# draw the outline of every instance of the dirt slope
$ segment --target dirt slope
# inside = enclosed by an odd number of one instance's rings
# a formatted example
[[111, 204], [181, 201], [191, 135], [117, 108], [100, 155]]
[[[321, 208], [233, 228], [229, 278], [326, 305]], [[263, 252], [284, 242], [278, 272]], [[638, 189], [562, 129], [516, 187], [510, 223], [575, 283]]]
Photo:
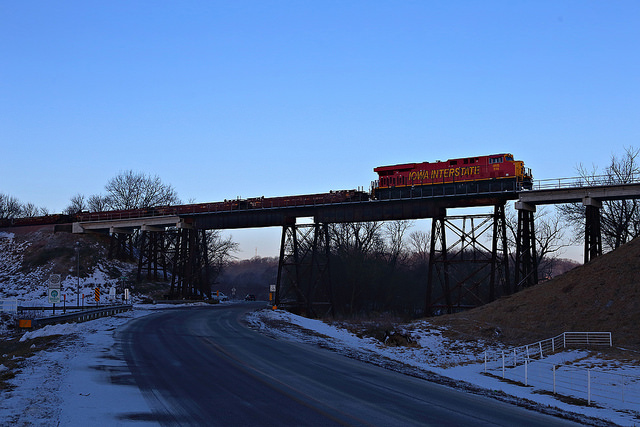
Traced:
[[464, 334], [493, 338], [515, 344], [523, 344], [554, 336], [566, 331], [609, 331], [613, 333], [613, 345], [640, 350], [640, 239], [636, 239], [616, 250], [551, 280], [468, 312], [434, 318], [434, 323], [450, 325], [452, 329]]

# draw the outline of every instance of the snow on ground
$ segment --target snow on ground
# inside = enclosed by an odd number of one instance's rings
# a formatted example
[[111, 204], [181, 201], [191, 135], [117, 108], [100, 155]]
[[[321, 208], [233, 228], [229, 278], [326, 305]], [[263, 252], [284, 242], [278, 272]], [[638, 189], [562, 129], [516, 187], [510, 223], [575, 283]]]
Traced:
[[[496, 348], [485, 348], [482, 342], [475, 345], [446, 338], [439, 329], [430, 330], [426, 324], [418, 321], [415, 328], [410, 331], [411, 335], [417, 338], [418, 345], [391, 347], [373, 338], [360, 338], [346, 329], [329, 325], [321, 321], [297, 316], [287, 312], [264, 310], [253, 314], [248, 318], [255, 328], [274, 334], [281, 338], [300, 340], [316, 343], [356, 358], [389, 367], [387, 361], [396, 362], [394, 369], [442, 382], [451, 385], [453, 380], [460, 388], [499, 397], [503, 395], [508, 396], [503, 400], [520, 402], [524, 399], [541, 408], [556, 408], [561, 412], [567, 412], [598, 419], [621, 425], [640, 425], [640, 406], [636, 403], [626, 404], [620, 400], [596, 402], [590, 407], [578, 404], [565, 403], [552, 395], [541, 393], [539, 388], [517, 384], [512, 381], [504, 381], [497, 375], [489, 376], [484, 374], [484, 365], [482, 355], [485, 350], [503, 350]], [[588, 352], [575, 350], [555, 354], [548, 362], [558, 363], [576, 361], [577, 365], [590, 366], [597, 365], [604, 366], [611, 365], [611, 361], [597, 359], [593, 357], [585, 358]], [[622, 365], [618, 362], [613, 364], [617, 368], [629, 375], [640, 377], [640, 368], [633, 364]], [[280, 328], [274, 331], [273, 324], [281, 324]], [[283, 327], [281, 325], [296, 325], [297, 328]], [[584, 423], [590, 423], [589, 419], [584, 419]]]
[[[46, 335], [63, 335], [65, 344], [48, 350], [41, 350], [32, 357], [23, 361], [21, 371], [10, 382], [16, 388], [0, 392], [0, 425], [36, 426], [65, 425], [154, 425], [149, 408], [140, 391], [136, 388], [124, 363], [116, 353], [114, 331], [131, 319], [149, 314], [152, 310], [176, 307], [165, 305], [138, 305], [133, 311], [115, 316], [77, 324], [51, 325], [41, 329], [24, 333], [21, 340], [28, 341]], [[356, 358], [443, 382], [473, 392], [491, 395], [521, 403], [525, 399], [542, 408], [553, 408], [622, 425], [637, 425], [640, 421], [637, 409], [617, 408], [614, 403], [595, 407], [578, 406], [563, 402], [550, 395], [538, 393], [534, 388], [503, 381], [496, 377], [483, 375], [483, 364], [477, 360], [484, 347], [447, 339], [440, 329], [430, 329], [426, 323], [418, 323], [409, 332], [417, 341], [417, 345], [390, 347], [373, 338], [360, 338], [346, 329], [281, 311], [261, 310], [249, 315], [247, 319], [252, 327], [279, 338], [313, 343]], [[596, 363], [613, 365], [634, 374], [638, 373], [638, 366], [616, 364], [603, 360], [591, 360], [584, 351], [558, 353], [553, 357], [578, 364]]]
[[[48, 304], [48, 296], [49, 278], [53, 270], [53, 262], [47, 262], [41, 265], [30, 267], [26, 272], [23, 267], [25, 252], [35, 243], [14, 238], [16, 234], [2, 231], [0, 235], [0, 299], [18, 299], [21, 306], [39, 306]], [[98, 286], [102, 288], [104, 292], [110, 288], [116, 286], [121, 277], [127, 275], [136, 265], [118, 260], [99, 260], [87, 271], [83, 270], [80, 279], [78, 279], [74, 261], [70, 263], [71, 267], [68, 273], [61, 275], [61, 293], [66, 296], [66, 303], [75, 305], [76, 301], [88, 303], [93, 299], [94, 289]], [[91, 242], [91, 247], [97, 251], [99, 247], [99, 243]], [[85, 295], [85, 301], [82, 301], [82, 295]], [[38, 239], [34, 237], [34, 241]]]
[[167, 309], [167, 305], [139, 306], [134, 310], [114, 316], [81, 323], [51, 325], [25, 333], [20, 340], [25, 341], [44, 336], [64, 335], [64, 343], [53, 350], [42, 350], [23, 362], [20, 372], [10, 382], [15, 388], [9, 391], [0, 391], [0, 425], [34, 426], [71, 425], [111, 426], [125, 425], [133, 422], [141, 426], [158, 424], [145, 421], [145, 417], [150, 411], [141, 393], [128, 376], [126, 365], [115, 353], [114, 330], [132, 319], [149, 314], [152, 309]]

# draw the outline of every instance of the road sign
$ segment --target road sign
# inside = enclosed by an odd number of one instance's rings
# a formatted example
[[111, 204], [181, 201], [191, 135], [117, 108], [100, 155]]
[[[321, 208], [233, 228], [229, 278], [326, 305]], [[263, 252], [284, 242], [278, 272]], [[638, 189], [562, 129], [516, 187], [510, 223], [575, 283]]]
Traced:
[[61, 294], [59, 289], [55, 289], [51, 288], [48, 291], [48, 295], [49, 303], [56, 304], [56, 303], [60, 303], [60, 296]]
[[58, 289], [58, 291], [61, 287], [61, 275], [59, 274], [51, 274], [49, 278], [49, 288], [52, 289]]
[[276, 292], [276, 285], [270, 285], [270, 292]]
[[96, 302], [100, 302], [100, 288], [96, 287], [94, 293], [94, 297]]

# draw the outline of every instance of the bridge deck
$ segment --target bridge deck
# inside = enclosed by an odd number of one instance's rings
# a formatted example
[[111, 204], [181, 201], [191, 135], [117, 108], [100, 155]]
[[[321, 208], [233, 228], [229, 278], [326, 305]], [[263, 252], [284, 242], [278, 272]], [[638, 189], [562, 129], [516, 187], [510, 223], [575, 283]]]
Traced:
[[109, 232], [139, 229], [155, 230], [170, 227], [184, 228], [193, 227], [200, 229], [233, 229], [280, 226], [294, 224], [297, 218], [312, 217], [319, 223], [338, 223], [433, 218], [444, 214], [446, 209], [491, 206], [506, 203], [509, 199], [531, 205], [570, 203], [579, 203], [589, 199], [598, 201], [617, 200], [640, 198], [640, 183], [572, 187], [517, 191], [508, 191], [471, 194], [459, 194], [378, 200], [278, 207], [270, 207], [247, 209], [135, 218], [122, 218], [114, 217], [110, 220], [78, 222], [73, 224], [73, 232], [80, 233], [88, 231]]
[[631, 199], [640, 198], [640, 183], [592, 186], [587, 186], [568, 188], [557, 188], [526, 191], [520, 192], [518, 201], [532, 205], [545, 204], [578, 203], [587, 198], [595, 199], [599, 201]]
[[337, 223], [431, 218], [444, 214], [445, 209], [496, 205], [504, 203], [508, 200], [515, 200], [518, 196], [518, 192], [497, 192], [490, 193], [392, 199], [323, 204], [251, 209], [242, 209], [226, 211], [195, 213], [167, 216], [132, 218], [114, 218], [110, 220], [79, 222], [73, 224], [73, 232], [80, 233], [88, 231], [99, 232], [119, 231], [159, 227], [194, 227], [200, 229], [233, 229], [280, 226], [294, 224], [297, 218], [312, 217], [319, 223]]

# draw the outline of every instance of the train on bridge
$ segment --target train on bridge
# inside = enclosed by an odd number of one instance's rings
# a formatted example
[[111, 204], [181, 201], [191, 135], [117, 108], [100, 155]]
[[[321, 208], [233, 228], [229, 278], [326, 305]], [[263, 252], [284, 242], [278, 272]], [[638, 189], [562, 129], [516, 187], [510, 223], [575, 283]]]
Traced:
[[461, 158], [444, 161], [413, 163], [377, 167], [373, 170], [378, 174], [378, 179], [372, 183], [370, 192], [359, 190], [340, 190], [317, 194], [225, 200], [221, 202], [203, 203], [98, 212], [80, 212], [73, 214], [60, 214], [37, 217], [4, 219], [0, 220], [0, 227], [54, 224], [74, 222], [104, 221], [120, 219], [178, 215], [186, 215], [256, 209], [267, 209], [368, 201], [415, 197], [427, 197], [509, 191], [518, 191], [532, 188], [533, 180], [530, 169], [525, 168], [523, 161], [515, 160], [513, 154], [495, 154], [486, 156]]
[[451, 159], [444, 161], [413, 163], [377, 167], [373, 171], [378, 173], [379, 179], [372, 186], [371, 198], [378, 199], [401, 198], [425, 195], [425, 187], [433, 194], [458, 194], [477, 193], [495, 191], [518, 191], [532, 188], [533, 180], [530, 169], [524, 167], [524, 161], [514, 160], [513, 154], [497, 154], [485, 156]]

